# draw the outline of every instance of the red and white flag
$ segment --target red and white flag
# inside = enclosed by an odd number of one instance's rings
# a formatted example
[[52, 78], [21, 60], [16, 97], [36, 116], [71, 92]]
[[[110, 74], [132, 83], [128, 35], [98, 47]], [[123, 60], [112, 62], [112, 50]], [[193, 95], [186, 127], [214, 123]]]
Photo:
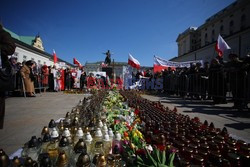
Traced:
[[219, 33], [218, 39], [216, 43], [216, 45], [215, 49], [220, 57], [222, 57], [225, 50], [230, 49], [232, 49], [230, 47], [221, 36]]
[[73, 58], [73, 64], [75, 64], [79, 66], [80, 67], [82, 67], [81, 63], [75, 58]]
[[140, 69], [140, 64], [138, 60], [134, 58], [131, 54], [129, 54], [128, 59], [128, 64], [134, 68], [139, 69]]
[[154, 73], [158, 72], [162, 72], [161, 71], [168, 68], [169, 66], [169, 61], [166, 60], [156, 56], [154, 56]]
[[53, 48], [53, 55], [54, 63], [55, 65], [58, 61], [55, 50]]

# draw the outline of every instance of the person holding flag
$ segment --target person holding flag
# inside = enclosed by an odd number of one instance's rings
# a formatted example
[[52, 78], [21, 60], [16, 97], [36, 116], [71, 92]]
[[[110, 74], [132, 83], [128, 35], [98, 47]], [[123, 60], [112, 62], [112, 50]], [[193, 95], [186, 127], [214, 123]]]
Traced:
[[134, 58], [130, 53], [128, 56], [128, 64], [129, 66], [127, 70], [125, 81], [125, 89], [130, 88], [130, 89], [134, 89], [141, 86], [140, 84], [140, 80], [136, 82], [134, 82], [136, 83], [132, 85], [132, 78], [133, 80], [132, 74], [133, 68], [137, 69], [138, 71], [140, 68], [140, 64], [138, 60]]
[[224, 51], [232, 48], [225, 42], [225, 41], [221, 36], [219, 33], [218, 38], [216, 44], [215, 49], [219, 56], [219, 57], [223, 57]]
[[231, 49], [231, 48], [225, 41], [221, 36], [219, 33], [215, 48], [216, 53], [217, 51], [218, 56], [216, 58], [219, 60], [220, 64], [224, 64], [223, 59], [223, 55], [225, 51]]
[[77, 65], [79, 68], [82, 68], [82, 66], [80, 62], [75, 58], [73, 58], [73, 64]]
[[60, 80], [61, 74], [59, 70], [59, 66], [57, 62], [58, 62], [58, 59], [55, 51], [53, 48], [53, 53], [54, 65], [52, 69], [51, 70], [52, 75], [53, 73], [54, 85], [54, 91], [57, 91], [55, 92], [59, 91], [61, 86], [60, 85]]

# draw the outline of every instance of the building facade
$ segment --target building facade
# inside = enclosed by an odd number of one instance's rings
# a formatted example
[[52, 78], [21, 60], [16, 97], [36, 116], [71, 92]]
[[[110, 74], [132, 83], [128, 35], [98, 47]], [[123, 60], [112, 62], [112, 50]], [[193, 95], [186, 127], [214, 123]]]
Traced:
[[[35, 36], [20, 36], [13, 32], [5, 28], [4, 27], [5, 31], [9, 32], [14, 41], [16, 45], [16, 49], [14, 55], [17, 59], [17, 61], [22, 63], [22, 62], [30, 60], [32, 60], [36, 62], [38, 66], [46, 65], [49, 66], [53, 66], [54, 64], [53, 56], [45, 51], [41, 37], [39, 35]], [[74, 67], [74, 65], [65, 61], [61, 59], [58, 59], [58, 63], [61, 64], [65, 64], [67, 68], [68, 67]]]
[[178, 45], [178, 56], [170, 60], [179, 62], [183, 61], [202, 60], [205, 62], [210, 62], [213, 58], [217, 56], [215, 49], [216, 42], [219, 34], [222, 36], [231, 48], [224, 53], [224, 59], [227, 60], [229, 53], [234, 53], [238, 55], [242, 58], [247, 55], [250, 50], [250, 0], [238, 0], [228, 6], [212, 16], [206, 20], [204, 24], [197, 28], [195, 27], [191, 27], [179, 35], [176, 41]]

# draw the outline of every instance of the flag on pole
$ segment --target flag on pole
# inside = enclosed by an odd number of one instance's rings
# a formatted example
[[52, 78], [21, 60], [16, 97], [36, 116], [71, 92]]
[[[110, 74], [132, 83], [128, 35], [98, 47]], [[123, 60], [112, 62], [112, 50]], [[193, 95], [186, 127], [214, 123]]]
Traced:
[[221, 36], [219, 33], [218, 39], [216, 43], [216, 45], [215, 49], [220, 57], [222, 57], [225, 50], [230, 49], [232, 49], [230, 47]]
[[79, 66], [80, 67], [82, 67], [81, 63], [75, 58], [73, 58], [73, 64], [75, 64]]
[[131, 54], [129, 54], [128, 59], [128, 64], [132, 67], [138, 69], [140, 69], [140, 64], [138, 60], [134, 58]]
[[55, 50], [53, 48], [53, 53], [54, 63], [55, 65], [58, 61]]

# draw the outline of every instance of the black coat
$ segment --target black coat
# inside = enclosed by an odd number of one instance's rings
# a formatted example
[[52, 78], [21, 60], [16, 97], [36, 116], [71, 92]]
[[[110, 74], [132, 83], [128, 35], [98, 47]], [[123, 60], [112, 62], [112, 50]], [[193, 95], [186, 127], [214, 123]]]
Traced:
[[3, 66], [8, 60], [8, 55], [10, 55], [14, 54], [15, 50], [16, 47], [14, 42], [10, 34], [4, 30], [3, 30], [1, 26], [0, 27], [0, 45], [1, 55]]
[[[3, 30], [1, 24], [0, 27], [0, 44], [1, 56], [2, 66], [6, 66], [9, 65], [8, 60], [8, 55], [10, 55], [14, 54], [15, 50], [15, 44], [9, 33]], [[0, 92], [0, 129], [4, 128], [3, 127], [5, 111], [5, 101], [4, 92]]]

